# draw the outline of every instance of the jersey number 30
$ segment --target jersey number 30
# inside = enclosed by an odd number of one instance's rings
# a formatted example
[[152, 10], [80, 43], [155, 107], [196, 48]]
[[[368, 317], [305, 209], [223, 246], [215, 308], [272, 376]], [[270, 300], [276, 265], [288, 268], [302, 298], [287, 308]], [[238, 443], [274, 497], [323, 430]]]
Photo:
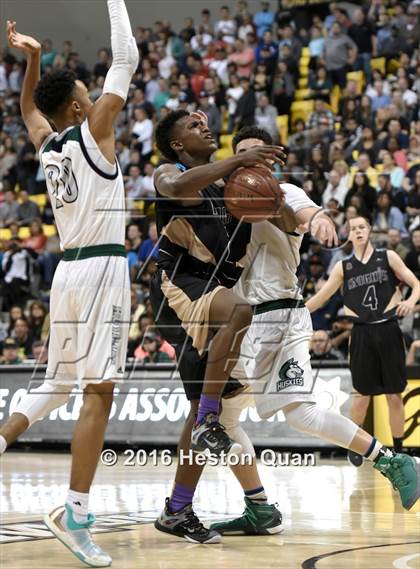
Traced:
[[378, 306], [378, 300], [377, 298], [375, 285], [370, 285], [367, 289], [364, 297], [362, 303], [363, 306], [368, 308], [373, 311], [376, 311]]
[[79, 192], [78, 184], [73, 172], [71, 159], [69, 157], [65, 157], [61, 162], [61, 168], [56, 164], [52, 163], [47, 165], [45, 168], [46, 178], [49, 183], [49, 188], [55, 200], [55, 206], [57, 210], [63, 207], [65, 203], [72, 203], [77, 200]]

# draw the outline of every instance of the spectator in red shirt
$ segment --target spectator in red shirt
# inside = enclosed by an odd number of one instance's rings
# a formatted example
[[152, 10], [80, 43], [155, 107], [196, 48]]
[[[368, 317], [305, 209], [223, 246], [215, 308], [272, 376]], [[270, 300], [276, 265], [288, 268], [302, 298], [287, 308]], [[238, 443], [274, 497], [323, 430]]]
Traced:
[[35, 251], [36, 253], [41, 254], [44, 252], [46, 243], [47, 243], [47, 238], [44, 233], [42, 223], [39, 219], [34, 219], [30, 225], [30, 236], [24, 240], [24, 246], [29, 248]]

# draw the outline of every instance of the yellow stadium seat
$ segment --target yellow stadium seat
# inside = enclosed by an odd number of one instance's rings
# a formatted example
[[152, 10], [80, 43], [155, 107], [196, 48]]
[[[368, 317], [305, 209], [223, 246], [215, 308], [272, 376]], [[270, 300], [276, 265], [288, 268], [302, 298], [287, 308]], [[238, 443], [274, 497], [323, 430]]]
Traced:
[[307, 100], [305, 101], [294, 101], [291, 106], [292, 124], [294, 124], [297, 119], [301, 117], [306, 123], [310, 115], [314, 108], [314, 100]]
[[311, 89], [297, 89], [295, 93], [295, 100], [298, 101], [307, 99], [311, 97]]
[[155, 166], [157, 166], [159, 162], [159, 156], [157, 154], [153, 154], [150, 160], [151, 163]]
[[228, 158], [233, 155], [232, 149], [228, 148], [221, 148], [215, 153], [216, 160], [222, 160]]
[[38, 195], [33, 195], [29, 196], [29, 199], [38, 205], [38, 206], [42, 213], [47, 203], [47, 195], [45, 194], [36, 194]]
[[372, 58], [370, 62], [371, 70], [378, 70], [384, 75], [385, 75], [386, 69], [386, 58], [384, 57], [381, 57], [377, 58]]
[[310, 57], [300, 57], [299, 62], [299, 66], [306, 67], [308, 67], [310, 62]]
[[362, 93], [365, 81], [365, 79], [363, 71], [354, 71], [346, 73], [346, 77], [347, 81], [352, 81], [356, 82], [357, 86], [357, 95], [359, 95]]
[[299, 80], [299, 89], [303, 89], [307, 88], [308, 84], [308, 78], [307, 76], [305, 77], [300, 77]]
[[225, 134], [220, 136], [220, 144], [221, 148], [226, 148], [231, 149], [232, 143], [233, 135]]
[[282, 144], [286, 144], [288, 139], [288, 126], [289, 116], [287, 115], [279, 115], [276, 119], [277, 126], [280, 134], [280, 139]]
[[341, 92], [340, 88], [338, 85], [334, 85], [331, 91], [330, 98], [330, 103], [331, 109], [336, 115], [338, 112], [339, 108], [339, 104]]
[[412, 161], [409, 161], [408, 164], [408, 169], [409, 169], [414, 166], [418, 164], [420, 164], [420, 159], [416, 159]]
[[26, 239], [31, 236], [30, 235], [29, 227], [21, 227], [19, 231], [19, 238], [22, 239]]
[[299, 75], [302, 77], [308, 77], [309, 75], [309, 67], [307, 66], [302, 66], [302, 64], [299, 68]]
[[227, 131], [228, 127], [228, 120], [229, 118], [228, 113], [224, 113], [224, 115], [222, 123], [222, 131], [225, 132]]
[[388, 60], [386, 68], [387, 73], [394, 74], [396, 73], [400, 66], [399, 61], [396, 59], [391, 59], [389, 60]]
[[301, 53], [302, 57], [310, 58], [310, 51], [309, 47], [303, 47]]
[[132, 205], [133, 203], [133, 209], [140, 210], [138, 211], [143, 211], [144, 209], [144, 201], [142, 200], [133, 200]]
[[11, 233], [9, 229], [5, 228], [4, 229], [0, 229], [0, 240], [9, 240], [11, 236]]
[[48, 237], [55, 236], [57, 233], [55, 225], [43, 225], [43, 230], [44, 234]]
[[148, 207], [147, 212], [147, 216], [150, 220], [150, 218], [155, 219], [156, 215], [156, 206], [155, 202]]

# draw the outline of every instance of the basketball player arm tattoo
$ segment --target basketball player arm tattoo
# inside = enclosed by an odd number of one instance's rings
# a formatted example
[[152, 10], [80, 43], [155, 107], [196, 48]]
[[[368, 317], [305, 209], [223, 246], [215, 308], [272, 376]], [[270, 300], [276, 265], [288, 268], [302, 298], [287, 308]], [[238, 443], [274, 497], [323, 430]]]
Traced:
[[280, 164], [284, 164], [283, 160], [285, 156], [283, 150], [277, 146], [263, 146], [252, 148], [244, 152], [226, 159], [207, 164], [196, 166], [182, 172], [173, 164], [166, 164], [161, 166], [157, 171], [155, 177], [156, 188], [161, 195], [175, 199], [180, 200], [187, 198], [198, 198], [199, 191], [219, 180], [230, 175], [236, 169], [242, 167], [252, 167], [260, 164], [265, 165], [275, 162]]
[[420, 282], [411, 270], [407, 267], [399, 256], [395, 251], [388, 250], [387, 253], [388, 261], [396, 276], [405, 283], [412, 289], [411, 293], [408, 299], [399, 303], [396, 310], [396, 314], [401, 317], [403, 317], [412, 312], [420, 297]]
[[53, 132], [52, 128], [47, 120], [37, 108], [34, 102], [33, 93], [40, 78], [40, 70], [41, 46], [38, 41], [31, 37], [21, 34], [16, 31], [16, 22], [12, 21], [8, 21], [7, 26], [8, 46], [18, 50], [25, 54], [27, 58], [27, 66], [23, 82], [20, 99], [20, 104], [22, 117], [29, 134], [30, 139], [38, 151], [47, 136]]
[[323, 306], [343, 284], [343, 280], [344, 276], [342, 263], [341, 261], [336, 263], [328, 279], [320, 291], [313, 296], [306, 302], [306, 306], [310, 312], [314, 312]]
[[133, 36], [130, 22], [124, 0], [108, 0], [107, 3], [111, 27], [111, 42], [113, 62], [106, 76], [102, 95], [89, 111], [88, 118], [89, 128], [93, 137], [107, 158], [114, 156], [115, 149], [114, 132], [114, 122], [120, 112], [124, 107], [132, 77], [137, 69], [139, 61], [139, 54], [136, 42]]

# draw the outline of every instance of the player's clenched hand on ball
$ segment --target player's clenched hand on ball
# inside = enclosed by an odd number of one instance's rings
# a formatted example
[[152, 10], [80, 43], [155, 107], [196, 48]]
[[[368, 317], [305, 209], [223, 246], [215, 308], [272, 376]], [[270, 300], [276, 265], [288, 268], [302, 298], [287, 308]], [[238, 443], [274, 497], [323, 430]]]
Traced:
[[242, 167], [251, 167], [261, 165], [270, 166], [277, 163], [283, 166], [285, 163], [286, 155], [283, 148], [279, 146], [269, 145], [263, 146], [256, 146], [237, 154], [240, 159]]

